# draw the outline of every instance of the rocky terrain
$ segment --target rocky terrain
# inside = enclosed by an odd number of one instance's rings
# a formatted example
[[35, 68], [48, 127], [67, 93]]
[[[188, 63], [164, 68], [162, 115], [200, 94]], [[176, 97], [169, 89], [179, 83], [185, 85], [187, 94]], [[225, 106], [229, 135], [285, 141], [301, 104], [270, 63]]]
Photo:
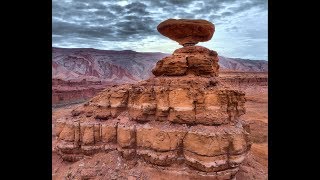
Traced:
[[151, 70], [154, 65], [156, 60], [162, 58], [166, 55], [162, 53], [139, 53], [132, 51], [114, 51], [91, 49], [86, 49], [82, 48], [76, 49], [53, 48], [52, 51], [52, 100], [53, 106], [59, 106], [67, 104], [80, 102], [88, 99], [93, 96], [98, 92], [110, 85], [129, 83], [133, 83], [151, 76]]
[[[254, 128], [262, 126], [254, 120], [246, 120], [245, 116], [246, 112], [245, 104], [247, 100], [245, 96], [245, 91], [250, 92], [253, 83], [265, 88], [266, 84], [265, 77], [255, 78], [248, 74], [226, 72], [223, 76], [219, 77], [219, 71], [220, 67], [218, 53], [201, 46], [195, 46], [198, 42], [209, 41], [214, 34], [215, 28], [213, 24], [204, 20], [169, 19], [159, 24], [157, 28], [161, 34], [177, 42], [183, 46], [164, 58], [158, 61], [152, 71], [153, 76], [145, 80], [129, 84], [115, 85], [108, 87], [83, 104], [75, 106], [69, 109], [65, 108], [64, 115], [53, 121], [53, 179], [237, 179], [266, 179], [265, 160], [255, 159], [254, 154], [265, 155], [264, 146], [258, 146], [252, 143], [266, 143], [262, 131], [254, 131]], [[89, 69], [81, 72], [96, 78], [103, 77], [93, 70]], [[83, 80], [80, 84], [94, 84], [98, 86], [103, 85], [94, 81]], [[73, 84], [71, 81], [64, 84]], [[254, 97], [248, 96], [254, 101]], [[249, 150], [254, 147], [253, 151]]]
[[[123, 51], [101, 50], [86, 48], [60, 48], [52, 47], [52, 75], [53, 79], [58, 79], [66, 81], [71, 80], [80, 80], [85, 79], [89, 81], [102, 81], [102, 83], [107, 83], [118, 84], [134, 82], [147, 79], [152, 76], [151, 70], [159, 60], [169, 55], [164, 53], [155, 53], [138, 52], [127, 50]], [[267, 72], [268, 68], [267, 61], [259, 60], [246, 60], [238, 58], [228, 58], [223, 56], [219, 56], [220, 71], [228, 70], [231, 71], [254, 72]]]
[[79, 80], [85, 79], [93, 81], [101, 81], [104, 83], [108, 83], [117, 84], [135, 82], [142, 79], [147, 79], [151, 74], [151, 69], [158, 60], [166, 56], [166, 54], [160, 53], [141, 53], [129, 50], [123, 51], [102, 50], [81, 48], [68, 49], [64, 48], [52, 48], [52, 75], [53, 79], [70, 80]]
[[219, 64], [221, 68], [221, 71], [229, 71], [248, 72], [268, 72], [268, 65], [267, 61], [263, 60], [255, 60], [236, 58], [228, 58], [223, 56], [219, 56]]
[[[246, 104], [245, 102], [246, 113], [240, 117], [245, 121], [247, 121], [250, 127], [250, 138], [253, 143], [247, 157], [240, 166], [239, 172], [236, 176], [238, 180], [263, 180], [268, 179], [268, 116], [268, 85], [267, 87], [268, 73], [230, 72], [222, 72], [218, 74], [220, 78], [225, 80], [229, 85], [245, 92]], [[150, 169], [149, 164], [138, 164], [138, 167], [131, 162], [124, 162], [114, 150], [109, 153], [99, 153], [93, 156], [86, 156], [81, 160], [74, 163], [62, 160], [57, 154], [55, 148], [53, 151], [53, 164], [52, 168], [53, 174], [53, 179], [63, 179], [67, 174], [71, 177], [76, 174], [80, 174], [84, 175], [89, 173], [89, 172], [93, 174], [97, 172], [103, 174], [109, 174], [111, 175], [110, 179], [173, 179], [192, 179], [191, 174], [184, 173], [178, 174], [173, 171], [164, 171], [164, 169]], [[81, 107], [83, 103], [81, 104], [71, 105], [66, 107], [53, 109], [53, 123], [57, 120], [65, 117], [71, 114], [72, 110]], [[53, 133], [53, 147], [56, 143], [56, 137]], [[109, 165], [111, 164], [117, 164], [117, 166]]]
[[[144, 53], [132, 51], [119, 51], [103, 50], [79, 48], [72, 49], [60, 48], [52, 48], [52, 102], [54, 106], [59, 106], [71, 103], [81, 102], [92, 97], [98, 92], [110, 85], [129, 83], [134, 83], [154, 76], [151, 71], [158, 61], [170, 54], [158, 53]], [[247, 60], [231, 58], [227, 58], [222, 56], [218, 56], [219, 58], [220, 71], [259, 72], [266, 72], [268, 65], [266, 61], [251, 60]]]
[[52, 79], [52, 107], [57, 107], [66, 105], [74, 103], [79, 103], [84, 101], [92, 97], [96, 94], [102, 90], [107, 87], [107, 84], [102, 84], [101, 81], [88, 81], [85, 79], [81, 80], [66, 81], [59, 79]]

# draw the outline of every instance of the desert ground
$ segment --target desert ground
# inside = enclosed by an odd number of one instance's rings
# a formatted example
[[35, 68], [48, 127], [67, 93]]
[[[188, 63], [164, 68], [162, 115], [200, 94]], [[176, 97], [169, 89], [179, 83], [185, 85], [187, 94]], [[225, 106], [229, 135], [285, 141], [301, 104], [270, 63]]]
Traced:
[[[268, 179], [268, 96], [267, 73], [221, 73], [220, 78], [229, 80], [238, 78], [238, 81], [228, 81], [228, 84], [235, 88], [242, 90], [246, 93], [246, 114], [240, 117], [244, 120], [249, 122], [250, 126], [252, 146], [250, 151], [247, 157], [240, 167], [240, 170], [236, 176], [236, 180], [263, 180]], [[131, 180], [138, 179], [199, 179], [199, 176], [196, 177], [189, 173], [177, 173], [174, 169], [168, 170], [146, 164], [127, 161], [123, 161], [116, 150], [108, 153], [99, 153], [92, 156], [88, 156], [81, 160], [73, 163], [63, 161], [58, 155], [55, 150], [56, 138], [53, 133], [52, 138], [52, 175], [53, 179], [74, 179], [78, 177], [81, 177], [85, 179], [127, 179]], [[62, 107], [52, 108], [52, 123], [70, 113], [74, 108], [83, 104], [84, 103], [74, 104]]]

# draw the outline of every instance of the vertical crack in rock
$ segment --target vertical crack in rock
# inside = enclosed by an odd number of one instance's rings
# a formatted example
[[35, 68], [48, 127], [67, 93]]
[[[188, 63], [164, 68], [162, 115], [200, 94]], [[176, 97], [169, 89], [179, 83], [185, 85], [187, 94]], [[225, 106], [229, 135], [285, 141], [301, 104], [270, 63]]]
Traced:
[[193, 101], [194, 111], [194, 120], [196, 125], [197, 120], [196, 116], [197, 118], [197, 101]]

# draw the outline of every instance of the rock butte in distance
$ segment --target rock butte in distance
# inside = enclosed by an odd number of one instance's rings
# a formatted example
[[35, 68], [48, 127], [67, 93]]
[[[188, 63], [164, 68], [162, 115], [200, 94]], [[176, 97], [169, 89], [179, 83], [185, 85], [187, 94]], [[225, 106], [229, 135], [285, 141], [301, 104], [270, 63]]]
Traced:
[[[56, 149], [63, 159], [69, 161], [76, 161], [87, 155], [91, 155], [100, 152], [118, 151], [124, 159], [141, 163], [146, 162], [150, 167], [161, 166], [168, 170], [174, 169], [175, 172], [187, 173], [207, 179], [234, 179], [241, 163], [245, 158], [251, 146], [249, 135], [249, 126], [239, 118], [245, 113], [245, 94], [241, 91], [230, 89], [218, 80], [219, 69], [217, 52], [201, 46], [194, 46], [197, 42], [210, 40], [214, 31], [214, 24], [201, 20], [183, 20], [169, 20], [158, 26], [158, 30], [176, 40], [185, 47], [175, 50], [173, 54], [160, 60], [152, 71], [155, 77], [135, 84], [120, 85], [108, 88], [101, 92], [83, 105], [73, 110], [69, 116], [57, 121], [55, 125], [55, 131], [58, 141]], [[166, 28], [178, 27], [187, 27], [185, 31], [178, 28], [168, 34]]]

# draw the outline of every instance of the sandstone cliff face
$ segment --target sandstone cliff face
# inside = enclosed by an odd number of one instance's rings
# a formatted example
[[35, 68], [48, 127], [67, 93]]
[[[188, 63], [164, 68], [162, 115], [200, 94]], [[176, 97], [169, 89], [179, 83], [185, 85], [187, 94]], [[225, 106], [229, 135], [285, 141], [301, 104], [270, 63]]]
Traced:
[[134, 120], [144, 122], [153, 120], [166, 121], [181, 123], [192, 124], [198, 123], [210, 125], [228, 123], [234, 120], [245, 113], [244, 103], [245, 103], [244, 93], [239, 91], [231, 90], [219, 87], [215, 78], [211, 78], [187, 76], [182, 78], [174, 77], [162, 77], [154, 78], [132, 85], [122, 85], [107, 89], [101, 92], [95, 97], [90, 100], [84, 107], [74, 110], [75, 114], [87, 113], [95, 115], [95, 112], [100, 112], [101, 108], [106, 108], [104, 118], [117, 117], [123, 111], [128, 111], [130, 117]]
[[157, 166], [163, 166], [183, 171], [187, 168], [196, 172], [204, 172], [204, 177], [211, 179], [231, 179], [235, 177], [241, 163], [244, 159], [251, 146], [249, 135], [249, 125], [239, 119], [245, 112], [245, 95], [242, 91], [234, 90], [222, 84], [218, 77], [219, 67], [218, 63], [219, 59], [216, 52], [200, 46], [188, 46], [175, 50], [173, 55], [160, 60], [152, 71], [156, 77], [133, 84], [116, 85], [105, 89], [82, 106], [74, 109], [68, 117], [58, 120], [55, 125], [55, 131], [58, 141], [56, 149], [63, 159], [69, 161], [77, 161], [86, 155], [90, 155], [101, 152], [107, 152], [115, 150], [120, 153], [123, 158], [129, 161], [140, 161]]
[[217, 76], [219, 67], [218, 62], [219, 60], [216, 52], [200, 46], [189, 46], [175, 50], [172, 56], [169, 56], [157, 62], [156, 67], [152, 71], [154, 75], [158, 76], [162, 75], [171, 76], [181, 76], [189, 74], [200, 76]]
[[246, 154], [250, 148], [250, 144], [248, 127], [244, 122], [239, 120], [240, 116], [245, 113], [244, 103], [245, 103], [244, 93], [229, 89], [220, 84], [216, 77], [203, 77], [190, 74], [186, 76], [157, 77], [132, 85], [120, 85], [105, 89], [89, 101], [85, 105], [73, 110], [72, 114], [65, 119], [60, 119], [56, 124], [56, 133], [59, 142], [57, 148], [63, 159], [70, 161], [80, 160], [85, 155], [89, 155], [100, 152], [108, 152], [115, 149], [125, 158], [129, 160], [136, 159], [142, 159], [148, 163], [160, 166], [171, 166], [175, 164], [185, 164], [196, 170], [204, 172], [219, 172], [225, 171], [233, 175], [237, 172], [237, 168], [244, 159]]
[[65, 104], [76, 103], [80, 101], [84, 101], [91, 98], [106, 87], [106, 84], [102, 84], [101, 81], [86, 81], [88, 80], [84, 79], [81, 81], [65, 81], [61, 79], [52, 79], [52, 105], [55, 106], [63, 105]]
[[268, 73], [266, 72], [253, 72], [255, 73], [249, 72], [224, 72], [219, 74], [219, 80], [225, 84], [225, 85], [228, 84], [234, 87], [241, 86], [263, 86], [267, 86], [268, 84]]

